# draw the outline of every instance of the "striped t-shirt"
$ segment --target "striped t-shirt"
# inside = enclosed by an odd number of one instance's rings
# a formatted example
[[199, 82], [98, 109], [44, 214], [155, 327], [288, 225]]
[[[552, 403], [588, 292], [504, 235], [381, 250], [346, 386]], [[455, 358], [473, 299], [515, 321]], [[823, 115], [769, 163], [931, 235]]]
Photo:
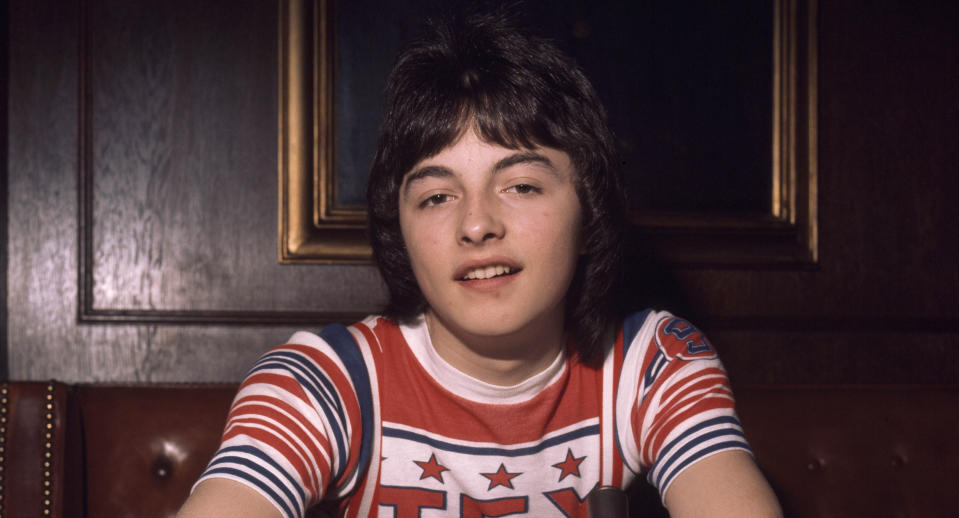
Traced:
[[298, 331], [287, 344], [268, 351], [250, 370], [233, 403], [219, 449], [200, 480], [222, 476], [248, 485], [269, 499], [287, 517], [302, 517], [307, 508], [324, 500], [335, 500], [341, 516], [379, 517], [586, 516], [585, 497], [596, 485], [628, 486], [641, 471], [663, 495], [679, 471], [718, 450], [749, 449], [735, 413], [727, 376], [710, 343], [693, 325], [668, 313], [649, 310], [631, 315], [610, 339], [603, 365], [597, 368], [579, 363], [570, 351], [563, 351], [547, 369], [516, 386], [504, 387], [484, 383], [453, 368], [434, 352], [423, 318], [408, 326], [375, 316], [349, 327], [330, 325], [318, 335]]

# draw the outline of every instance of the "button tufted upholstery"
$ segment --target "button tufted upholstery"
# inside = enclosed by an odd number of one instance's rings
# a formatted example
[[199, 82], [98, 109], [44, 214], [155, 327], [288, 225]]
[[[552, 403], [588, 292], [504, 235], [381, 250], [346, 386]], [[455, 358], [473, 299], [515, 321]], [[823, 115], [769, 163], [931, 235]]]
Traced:
[[200, 473], [216, 449], [229, 406], [236, 389], [232, 386], [199, 386], [179, 385], [157, 386], [88, 386], [77, 386], [75, 391], [83, 421], [87, 516], [125, 518], [156, 517], [173, 517]]
[[[59, 383], [22, 382], [3, 384], [0, 431], [2, 466], [2, 516], [109, 517], [163, 518], [173, 516], [216, 447], [235, 385], [66, 385]], [[955, 440], [959, 417], [959, 386], [937, 387], [800, 387], [747, 387], [736, 389], [738, 409], [759, 463], [779, 497], [788, 517], [956, 516], [955, 480], [959, 477], [959, 444]], [[641, 483], [631, 493], [633, 516], [666, 517], [653, 490]]]
[[790, 516], [827, 517], [932, 517], [959, 516], [959, 499], [956, 492], [959, 468], [959, 387], [790, 387], [744, 390], [737, 392], [739, 411], [749, 439], [761, 466]]

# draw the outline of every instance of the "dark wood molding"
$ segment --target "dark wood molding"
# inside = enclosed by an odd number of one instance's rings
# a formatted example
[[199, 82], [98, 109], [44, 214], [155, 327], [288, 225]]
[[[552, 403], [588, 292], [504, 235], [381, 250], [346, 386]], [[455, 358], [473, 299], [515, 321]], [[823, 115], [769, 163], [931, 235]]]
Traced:
[[[94, 231], [96, 223], [94, 216], [93, 109], [92, 61], [91, 33], [88, 19], [90, 4], [81, 0], [79, 12], [78, 101], [78, 175], [77, 179], [78, 215], [77, 277], [78, 281], [77, 321], [82, 324], [160, 324], [183, 325], [247, 325], [251, 326], [280, 325], [321, 325], [334, 322], [354, 322], [364, 317], [366, 312], [332, 311], [263, 311], [143, 309], [135, 308], [98, 308], [94, 299], [94, 271], [96, 266], [95, 257]], [[281, 12], [288, 12], [290, 2], [280, 1]]]
[[78, 130], [77, 134], [78, 156], [77, 181], [78, 211], [77, 217], [78, 229], [77, 258], [77, 316], [78, 322], [86, 322], [88, 318], [96, 315], [93, 305], [93, 215], [92, 112], [90, 41], [88, 17], [88, 2], [81, 0], [78, 11], [78, 102]]
[[333, 323], [357, 322], [367, 316], [367, 312], [348, 312], [238, 311], [184, 310], [147, 310], [129, 309], [111, 310], [88, 308], [79, 315], [79, 323], [84, 324], [124, 324], [147, 325], [199, 325], [262, 326], [320, 326]]

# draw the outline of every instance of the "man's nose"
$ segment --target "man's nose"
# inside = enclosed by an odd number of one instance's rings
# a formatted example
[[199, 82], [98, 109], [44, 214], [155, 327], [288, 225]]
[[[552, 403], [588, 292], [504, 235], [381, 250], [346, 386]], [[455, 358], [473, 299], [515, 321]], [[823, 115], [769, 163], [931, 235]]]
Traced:
[[502, 238], [505, 233], [505, 226], [495, 201], [486, 196], [477, 195], [470, 197], [464, 207], [464, 212], [460, 223], [458, 241], [464, 244], [482, 244], [488, 240]]

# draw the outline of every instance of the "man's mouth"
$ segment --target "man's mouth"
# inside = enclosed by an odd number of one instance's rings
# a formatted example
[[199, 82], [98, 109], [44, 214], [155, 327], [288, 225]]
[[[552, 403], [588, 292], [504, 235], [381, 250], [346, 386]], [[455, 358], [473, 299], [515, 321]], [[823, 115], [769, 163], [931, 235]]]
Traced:
[[459, 279], [464, 281], [471, 280], [481, 280], [518, 273], [520, 269], [504, 265], [489, 265], [491, 266], [480, 267], [470, 270], [463, 276]]

